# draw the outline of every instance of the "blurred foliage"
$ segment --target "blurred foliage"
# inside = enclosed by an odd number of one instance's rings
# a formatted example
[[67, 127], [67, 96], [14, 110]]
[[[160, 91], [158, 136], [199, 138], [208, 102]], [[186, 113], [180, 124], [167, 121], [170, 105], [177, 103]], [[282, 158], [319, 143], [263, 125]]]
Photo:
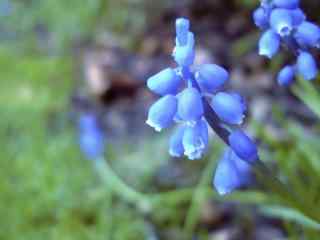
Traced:
[[[319, 193], [320, 185], [320, 164], [319, 160], [320, 152], [318, 136], [319, 134], [319, 123], [315, 123], [307, 128], [295, 120], [289, 118], [276, 107], [274, 107], [274, 116], [276, 116], [278, 127], [283, 130], [286, 137], [279, 141], [278, 137], [271, 133], [264, 126], [257, 125], [258, 132], [264, 144], [268, 145], [270, 150], [263, 154], [265, 160], [269, 162], [275, 161], [278, 169], [277, 173], [282, 181], [286, 183], [289, 191], [293, 193], [295, 198], [293, 202], [282, 202], [276, 199], [273, 206], [261, 205], [262, 212], [270, 216], [275, 216], [287, 221], [287, 229], [292, 239], [318, 239], [320, 228], [320, 213], [317, 206], [320, 204], [320, 197]], [[316, 85], [301, 79], [298, 82], [293, 88], [294, 93], [319, 117], [320, 101], [320, 96]], [[275, 198], [280, 197], [274, 194]]]
[[[138, 32], [134, 26], [143, 27], [143, 9], [139, 5], [143, 1], [106, 1], [102, 0], [74, 1], [55, 0], [51, 1], [8, 1], [0, 3], [0, 40], [1, 44], [0, 53], [1, 78], [0, 99], [2, 114], [0, 121], [0, 138], [2, 149], [0, 156], [1, 171], [0, 196], [1, 202], [0, 213], [3, 217], [0, 223], [0, 239], [146, 239], [152, 232], [144, 218], [128, 205], [119, 201], [100, 181], [92, 169], [92, 163], [83, 159], [79, 153], [70, 117], [69, 100], [73, 85], [74, 61], [71, 51], [76, 41], [93, 40], [99, 30], [104, 31], [108, 30], [128, 36], [127, 29]], [[145, 164], [135, 176], [125, 175], [126, 180], [138, 180], [134, 185], [142, 187], [150, 180], [152, 165], [158, 162], [147, 161], [141, 156], [148, 157], [144, 149], [150, 149], [152, 157], [156, 146], [141, 146], [140, 151], [127, 149], [127, 159], [125, 153], [122, 155], [124, 162], [131, 161], [130, 167], [142, 160]], [[116, 170], [124, 171], [129, 165], [116, 165]]]
[[293, 87], [293, 90], [296, 95], [318, 116], [319, 119], [320, 117], [320, 95], [319, 90], [316, 86], [309, 82], [302, 79], [299, 79], [299, 81], [297, 85]]
[[[102, 42], [106, 40], [125, 46], [130, 46], [135, 37], [142, 33], [145, 28], [148, 17], [147, 13], [151, 14], [155, 18], [155, 14], [150, 10], [156, 6], [145, 0], [122, 0], [118, 1], [106, 0], [70, 0], [66, 1], [62, 0], [28, 0], [24, 1], [16, 0], [5, 0], [0, 6], [0, 40], [11, 45], [13, 40], [15, 42], [16, 50], [28, 50], [29, 52], [42, 50], [51, 53], [68, 53], [70, 47], [74, 47], [76, 43], [98, 41]], [[157, 9], [160, 10], [168, 5], [169, 1], [167, 0], [157, 4]]]
[[0, 63], [4, 70], [1, 75], [2, 81], [0, 93], [2, 114], [0, 121], [1, 151], [0, 198], [2, 203], [0, 207], [1, 221], [0, 239], [109, 239], [112, 235], [112, 239], [146, 239], [147, 230], [145, 220], [126, 204], [119, 202], [106, 190], [92, 170], [92, 163], [82, 158], [76, 144], [76, 140], [67, 110], [72, 81], [70, 60], [63, 58], [12, 56], [11, 52], [1, 48], [0, 53]]

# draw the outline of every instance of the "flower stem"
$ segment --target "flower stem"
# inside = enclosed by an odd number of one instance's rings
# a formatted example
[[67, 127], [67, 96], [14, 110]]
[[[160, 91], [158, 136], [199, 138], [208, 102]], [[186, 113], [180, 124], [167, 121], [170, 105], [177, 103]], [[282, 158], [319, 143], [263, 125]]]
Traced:
[[95, 161], [95, 168], [99, 176], [109, 189], [110, 190], [116, 194], [129, 203], [134, 204], [138, 209], [143, 211], [146, 212], [150, 211], [152, 207], [152, 203], [150, 199], [148, 196], [135, 190], [122, 181], [122, 179], [117, 176], [112, 169], [108, 163], [104, 158], [100, 158], [96, 160]]
[[[210, 158], [203, 172], [199, 182], [196, 188], [193, 192], [193, 197], [192, 195], [190, 206], [187, 212], [184, 224], [184, 232], [186, 236], [191, 236], [197, 224], [199, 217], [201, 208], [204, 202], [210, 194], [210, 196], [213, 196], [212, 192], [208, 192], [206, 188], [206, 185], [208, 189], [210, 185], [211, 174], [212, 176], [212, 170], [215, 164], [215, 161], [211, 158]], [[212, 189], [211, 186], [210, 189]]]
[[273, 191], [277, 193], [277, 195], [281, 197], [281, 199], [285, 201], [285, 204], [289, 205], [307, 216], [315, 221], [319, 222], [319, 217], [317, 216], [317, 212], [312, 209], [310, 209], [306, 208], [306, 204], [304, 200], [298, 195], [293, 191], [291, 190], [289, 186], [285, 184], [275, 176], [275, 174], [260, 160], [259, 160], [253, 165], [253, 169], [254, 169], [257, 176], [261, 181], [259, 181], [267, 187], [270, 187]]
[[[165, 192], [149, 194], [140, 192], [134, 189], [128, 185], [118, 176], [114, 172], [111, 167], [105, 159], [102, 157], [94, 161], [96, 170], [99, 176], [108, 189], [108, 190], [119, 196], [123, 200], [137, 207], [137, 209], [143, 213], [149, 213], [153, 209], [158, 208], [162, 208], [166, 205], [174, 206], [183, 202], [188, 201], [193, 198], [194, 188], [186, 188]], [[209, 192], [210, 190], [208, 187], [205, 192]]]

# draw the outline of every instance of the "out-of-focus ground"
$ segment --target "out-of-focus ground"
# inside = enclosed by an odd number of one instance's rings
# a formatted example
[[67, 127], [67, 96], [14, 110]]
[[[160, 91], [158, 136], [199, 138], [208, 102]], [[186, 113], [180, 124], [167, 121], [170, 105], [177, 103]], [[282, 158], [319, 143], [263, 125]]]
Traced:
[[[215, 137], [207, 157], [201, 161], [191, 162], [185, 159], [171, 159], [167, 151], [168, 137], [170, 130], [162, 134], [156, 134], [145, 123], [148, 106], [157, 98], [145, 88], [146, 79], [163, 68], [174, 64], [170, 56], [173, 46], [175, 17], [186, 16], [191, 20], [191, 29], [195, 33], [197, 46], [196, 63], [214, 63], [222, 65], [231, 72], [231, 80], [227, 87], [244, 95], [249, 103], [248, 130], [258, 137], [264, 155], [281, 157], [285, 160], [300, 156], [289, 153], [289, 149], [296, 147], [298, 140], [309, 135], [310, 129], [319, 129], [316, 116], [287, 89], [280, 89], [275, 82], [275, 74], [283, 63], [291, 61], [290, 54], [280, 54], [272, 63], [257, 55], [258, 31], [252, 22], [251, 13], [259, 1], [234, 0], [230, 1], [214, 0], [153, 1], [141, 0], [130, 1], [94, 0], [89, 1], [71, 0], [24, 1], [2, 0], [0, 4], [0, 107], [1, 111], [0, 126], [1, 149], [0, 154], [0, 239], [151, 239], [246, 239], [289, 239], [288, 234], [293, 234], [295, 226], [278, 219], [267, 216], [258, 211], [254, 203], [263, 202], [265, 198], [256, 190], [260, 187], [254, 184], [248, 193], [225, 201], [212, 190], [212, 195], [202, 197], [195, 194], [177, 206], [166, 206], [144, 215], [108, 191], [95, 173], [91, 162], [85, 159], [78, 147], [77, 121], [81, 113], [89, 111], [97, 116], [106, 136], [106, 157], [118, 175], [131, 186], [143, 192], [159, 192], [202, 185], [210, 185], [215, 163], [221, 150], [221, 142]], [[320, 5], [317, 1], [303, 0], [302, 6], [312, 20], [316, 22], [320, 20], [317, 13]], [[186, 218], [192, 227], [192, 236], [185, 236]], [[282, 128], [292, 124], [298, 123], [299, 128]], [[278, 165], [269, 156], [270, 166]], [[283, 123], [290, 118], [290, 124]]]

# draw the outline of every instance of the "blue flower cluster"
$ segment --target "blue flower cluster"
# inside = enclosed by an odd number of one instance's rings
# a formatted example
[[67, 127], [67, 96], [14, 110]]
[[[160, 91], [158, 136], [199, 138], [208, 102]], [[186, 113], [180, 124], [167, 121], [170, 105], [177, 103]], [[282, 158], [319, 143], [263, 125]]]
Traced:
[[192, 160], [201, 158], [208, 145], [208, 124], [204, 117], [204, 109], [202, 99], [203, 95], [212, 95], [211, 105], [223, 122], [231, 124], [242, 124], [246, 107], [243, 100], [240, 95], [234, 93], [218, 92], [230, 76], [225, 69], [215, 64], [206, 64], [195, 67], [192, 66], [195, 56], [194, 44], [195, 46], [194, 34], [189, 31], [189, 20], [182, 18], [176, 20], [176, 45], [172, 55], [178, 66], [175, 68], [169, 68], [165, 69], [148, 79], [147, 84], [148, 88], [155, 93], [162, 97], [150, 107], [146, 123], [158, 131], [170, 126], [175, 122], [180, 124], [171, 137], [169, 153], [176, 158], [185, 155]]
[[301, 76], [306, 80], [311, 80], [315, 79], [318, 73], [318, 68], [315, 60], [313, 56], [310, 52], [311, 48], [320, 48], [320, 28], [315, 24], [307, 20], [303, 11], [299, 8], [300, 2], [299, 0], [261, 0], [261, 6], [253, 12], [254, 24], [264, 31], [259, 42], [259, 54], [267, 57], [271, 59], [277, 53], [282, 45], [289, 49], [298, 58], [295, 64], [286, 66], [278, 73], [277, 80], [280, 86], [287, 86], [294, 82], [294, 76]]
[[242, 124], [244, 120], [246, 109], [246, 105], [243, 98], [237, 93], [221, 91], [223, 86], [229, 78], [228, 72], [223, 68], [214, 64], [205, 64], [198, 66], [193, 66], [195, 55], [195, 45], [194, 34], [189, 31], [190, 24], [188, 20], [183, 18], [176, 19], [176, 32], [175, 47], [172, 55], [177, 65], [175, 68], [168, 68], [161, 71], [148, 79], [147, 85], [150, 90], [161, 97], [150, 107], [146, 123], [158, 131], [170, 127], [175, 123], [179, 124], [170, 139], [170, 143], [169, 152], [171, 156], [178, 157], [187, 156], [191, 161], [202, 157], [208, 147], [208, 123], [228, 146], [226, 151], [218, 165], [214, 180], [214, 184], [220, 194], [225, 194], [248, 183], [251, 178], [251, 165], [258, 160], [258, 155], [256, 145], [238, 126]]
[[79, 142], [80, 148], [84, 155], [90, 160], [94, 160], [99, 158], [103, 156], [104, 152], [104, 146], [105, 142], [104, 135], [98, 123], [97, 117], [94, 114], [90, 113], [85, 113], [80, 116], [78, 123], [79, 133]]

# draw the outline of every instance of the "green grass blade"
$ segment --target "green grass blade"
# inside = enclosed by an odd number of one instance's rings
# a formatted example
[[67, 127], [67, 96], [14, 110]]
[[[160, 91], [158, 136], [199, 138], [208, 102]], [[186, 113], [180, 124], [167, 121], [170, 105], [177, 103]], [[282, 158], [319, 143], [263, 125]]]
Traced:
[[264, 206], [260, 208], [260, 209], [262, 213], [271, 217], [281, 218], [282, 219], [286, 221], [292, 221], [299, 224], [304, 227], [313, 229], [320, 230], [320, 223], [317, 222], [304, 215], [298, 211], [293, 209], [281, 206]]

